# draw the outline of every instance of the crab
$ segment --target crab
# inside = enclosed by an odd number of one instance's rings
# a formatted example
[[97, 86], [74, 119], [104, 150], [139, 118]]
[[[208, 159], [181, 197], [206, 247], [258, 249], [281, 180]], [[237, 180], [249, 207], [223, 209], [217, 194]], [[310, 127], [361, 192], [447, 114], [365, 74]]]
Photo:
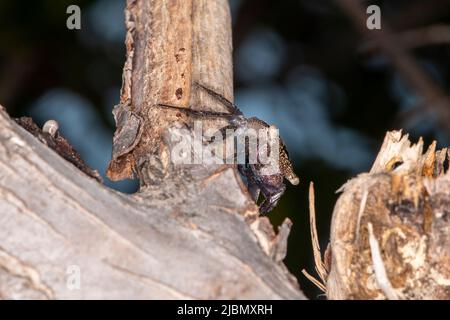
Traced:
[[[286, 189], [284, 179], [288, 180], [292, 185], [299, 185], [299, 179], [295, 172], [286, 147], [282, 139], [278, 137], [278, 172], [271, 174], [266, 174], [267, 164], [263, 163], [257, 159], [256, 163], [251, 163], [247, 161], [237, 164], [237, 168], [241, 175], [245, 178], [248, 190], [256, 204], [261, 193], [265, 199], [259, 205], [259, 212], [264, 215], [273, 210]], [[238, 107], [226, 98], [207, 87], [198, 83], [194, 83], [200, 88], [222, 104], [229, 112], [201, 111], [195, 110], [188, 108], [179, 107], [166, 104], [158, 104], [159, 107], [174, 109], [187, 113], [192, 116], [202, 119], [207, 118], [218, 118], [227, 119], [229, 124], [219, 130], [222, 134], [228, 129], [232, 129], [238, 132], [244, 133], [250, 129], [259, 130], [266, 130], [274, 127], [255, 117], [246, 118]], [[245, 152], [246, 152], [245, 159], [248, 160], [248, 143], [246, 143]]]

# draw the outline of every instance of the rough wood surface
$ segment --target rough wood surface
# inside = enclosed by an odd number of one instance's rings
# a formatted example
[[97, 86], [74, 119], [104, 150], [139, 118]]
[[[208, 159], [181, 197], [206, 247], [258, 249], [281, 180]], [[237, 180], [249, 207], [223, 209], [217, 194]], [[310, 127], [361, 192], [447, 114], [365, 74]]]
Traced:
[[384, 143], [370, 172], [362, 174], [346, 183], [341, 189], [342, 194], [336, 204], [333, 214], [330, 245], [332, 257], [331, 268], [327, 281], [327, 298], [334, 299], [450, 299], [450, 171], [445, 172], [449, 159], [446, 149], [436, 151], [436, 143], [432, 144], [427, 151], [423, 154], [423, 140], [414, 145], [399, 130], [387, 134]]
[[[121, 101], [115, 112], [118, 127], [114, 141], [114, 154], [107, 173], [115, 181], [135, 174], [141, 179], [140, 193], [129, 196], [111, 190], [85, 175], [11, 120], [2, 109], [0, 116], [0, 298], [49, 298], [53, 299], [76, 298], [181, 298], [300, 299], [304, 298], [294, 278], [282, 263], [285, 256], [290, 221], [286, 220], [277, 236], [268, 219], [258, 217], [258, 210], [241, 181], [234, 167], [221, 165], [174, 165], [167, 159], [172, 145], [167, 136], [167, 128], [189, 127], [192, 121], [183, 114], [162, 110], [154, 105], [161, 103], [223, 111], [223, 107], [195, 88], [194, 82], [199, 82], [232, 99], [231, 33], [229, 8], [226, 0], [129, 0], [125, 11], [127, 56], [124, 69]], [[77, 266], [82, 274], [79, 290], [68, 286], [70, 266]], [[209, 122], [206, 126], [219, 126]]]
[[[263, 220], [247, 214], [255, 210], [252, 205], [245, 211], [247, 200], [236, 180], [235, 173], [231, 168], [205, 181], [202, 191], [197, 194], [190, 188], [182, 191], [189, 193], [190, 200], [181, 201], [141, 195], [127, 196], [106, 188], [77, 169], [8, 118], [5, 112], [0, 111], [0, 298], [252, 298], [303, 298], [296, 283], [283, 265], [271, 258], [278, 242], [277, 237], [267, 238], [271, 230], [258, 232]], [[82, 287], [78, 290], [70, 290], [67, 285], [68, 277], [67, 271], [70, 265], [80, 266]], [[230, 204], [241, 207], [241, 215]]]
[[[139, 176], [142, 186], [160, 185], [167, 178], [178, 178], [178, 168], [170, 163], [170, 150], [164, 138], [168, 133], [168, 129], [179, 123], [191, 130], [194, 119], [179, 111], [158, 107], [159, 103], [185, 108], [226, 112], [225, 107], [213, 99], [197, 86], [197, 83], [212, 89], [233, 102], [233, 81], [231, 27], [231, 19], [227, 1], [190, 0], [182, 1], [178, 0], [164, 1], [154, 1], [128, 1], [125, 13], [127, 32], [126, 41], [127, 57], [124, 69], [120, 103], [115, 111], [117, 127], [113, 147], [117, 152], [113, 153], [113, 157], [108, 170], [108, 176], [115, 181], [135, 175]], [[203, 132], [212, 127], [218, 129], [226, 124], [223, 119], [203, 121]]]

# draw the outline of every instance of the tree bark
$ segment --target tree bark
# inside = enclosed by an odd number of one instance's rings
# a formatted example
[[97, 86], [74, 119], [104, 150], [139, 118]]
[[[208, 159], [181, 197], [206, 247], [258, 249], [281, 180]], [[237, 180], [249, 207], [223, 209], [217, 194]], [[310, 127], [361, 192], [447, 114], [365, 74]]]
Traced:
[[447, 149], [437, 150], [435, 141], [424, 154], [423, 140], [414, 145], [399, 131], [388, 132], [370, 172], [361, 174], [350, 180], [340, 189], [342, 193], [335, 206], [331, 226], [331, 236], [329, 250], [331, 254], [330, 270], [326, 284], [327, 298], [335, 299], [450, 299], [450, 220], [450, 171], [446, 170], [450, 156]]
[[[109, 189], [80, 171], [10, 119], [1, 107], [0, 114], [0, 298], [85, 299], [97, 298], [178, 299], [182, 298], [215, 299], [304, 299], [295, 279], [282, 263], [286, 250], [286, 241], [291, 223], [286, 220], [277, 236], [268, 219], [259, 217], [257, 207], [251, 199], [234, 167], [223, 165], [174, 165], [168, 159], [172, 146], [167, 136], [167, 128], [189, 127], [192, 121], [188, 116], [156, 107], [158, 103], [223, 111], [223, 107], [198, 89], [194, 83], [203, 83], [232, 101], [231, 23], [227, 0], [129, 0], [125, 11], [127, 32], [126, 42], [127, 50], [120, 104], [116, 109], [117, 130], [114, 140], [114, 153], [107, 174], [116, 180], [135, 175], [141, 180], [141, 190], [135, 195], [125, 195]], [[219, 122], [205, 123], [205, 128], [223, 125]]]

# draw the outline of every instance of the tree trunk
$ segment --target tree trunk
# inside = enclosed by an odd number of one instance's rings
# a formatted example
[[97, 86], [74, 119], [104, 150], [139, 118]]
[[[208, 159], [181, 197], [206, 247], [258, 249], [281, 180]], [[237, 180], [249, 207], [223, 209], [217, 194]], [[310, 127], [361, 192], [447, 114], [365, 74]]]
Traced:
[[424, 152], [423, 140], [414, 145], [399, 131], [387, 132], [385, 140], [370, 172], [361, 174], [347, 182], [340, 190], [342, 194], [336, 204], [331, 225], [331, 236], [329, 250], [331, 254], [331, 266], [326, 285], [327, 298], [335, 299], [450, 299], [450, 205], [450, 172], [447, 168], [450, 155], [446, 149], [436, 151], [436, 141]]
[[[168, 160], [173, 148], [169, 129], [191, 128], [193, 120], [186, 114], [158, 107], [158, 103], [224, 112], [223, 106], [199, 89], [197, 82], [212, 89], [232, 101], [231, 23], [227, 0], [129, 0], [125, 11], [127, 55], [124, 70], [120, 104], [115, 109], [117, 128], [114, 139], [112, 160], [108, 169], [108, 177], [117, 180], [136, 175], [141, 181], [141, 191], [130, 196], [110, 190], [80, 171], [11, 120], [4, 110], [0, 111], [0, 298], [41, 298], [46, 299], [87, 298], [183, 298], [300, 299], [304, 298], [294, 278], [282, 263], [286, 250], [286, 241], [291, 223], [286, 220], [277, 236], [268, 219], [258, 217], [258, 209], [250, 197], [234, 167], [225, 165], [191, 165], [175, 164]], [[203, 130], [223, 126], [220, 120], [204, 123]]]

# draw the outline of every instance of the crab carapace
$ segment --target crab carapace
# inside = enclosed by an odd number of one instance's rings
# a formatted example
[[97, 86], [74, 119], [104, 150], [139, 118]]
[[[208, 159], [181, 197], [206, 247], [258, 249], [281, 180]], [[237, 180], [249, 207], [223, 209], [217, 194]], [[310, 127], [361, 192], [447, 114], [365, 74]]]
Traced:
[[[288, 180], [292, 185], [299, 185], [299, 179], [295, 173], [285, 145], [282, 140], [278, 137], [278, 172], [271, 174], [266, 174], [268, 164], [257, 161], [253, 163], [246, 162], [237, 164], [238, 171], [245, 177], [249, 193], [256, 203], [261, 192], [264, 198], [259, 207], [261, 214], [266, 214], [275, 208], [279, 200], [285, 191], [286, 187], [284, 183], [284, 179]], [[229, 124], [219, 130], [224, 134], [228, 128], [244, 133], [250, 129], [257, 131], [262, 129], [266, 130], [274, 127], [255, 117], [246, 118], [238, 107], [221, 95], [210, 89], [200, 84], [196, 83], [196, 85], [224, 105], [228, 112], [201, 111], [164, 104], [158, 104], [159, 107], [174, 109], [185, 112], [194, 117], [199, 118], [226, 118]], [[248, 146], [244, 149], [248, 152]]]

